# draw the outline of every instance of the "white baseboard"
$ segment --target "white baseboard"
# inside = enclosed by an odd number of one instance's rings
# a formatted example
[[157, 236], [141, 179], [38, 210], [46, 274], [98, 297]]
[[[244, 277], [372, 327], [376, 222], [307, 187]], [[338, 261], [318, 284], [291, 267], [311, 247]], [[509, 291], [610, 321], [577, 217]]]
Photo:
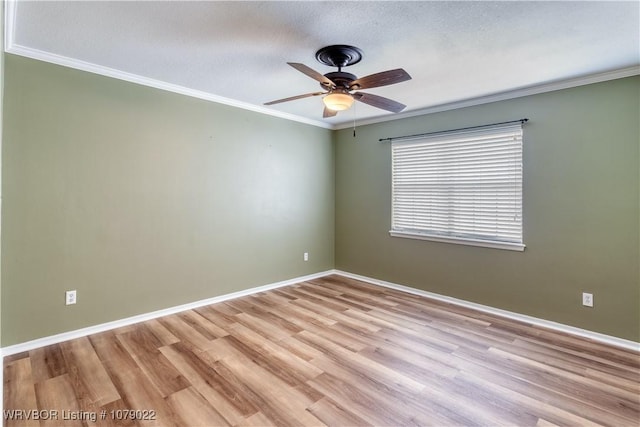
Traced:
[[600, 333], [579, 328], [551, 321], [492, 307], [422, 290], [394, 283], [355, 274], [339, 270], [334, 270], [333, 273], [338, 275], [397, 290], [445, 302], [491, 314], [562, 332], [633, 351], [640, 352], [640, 343]]
[[[401, 291], [469, 308], [510, 319], [516, 320], [581, 337], [618, 347], [639, 352], [640, 348], [640, 343], [554, 322], [475, 303], [410, 287], [343, 271], [336, 269], [270, 284], [173, 307], [102, 324], [38, 339], [14, 345], [0, 349], [0, 365], [5, 356], [14, 354], [113, 329], [204, 306], [293, 284], [334, 274]], [[0, 412], [3, 408], [3, 390], [0, 388]], [[3, 384], [3, 369], [0, 369], [0, 384]], [[4, 424], [1, 419], [0, 425]]]
[[334, 272], [331, 270], [294, 278], [223, 295], [193, 302], [155, 311], [122, 319], [54, 335], [33, 340], [18, 344], [13, 345], [0, 349], [0, 358], [11, 355], [62, 342], [94, 334], [169, 315], [204, 306], [229, 300], [301, 282], [326, 276]]
[[3, 357], [70, 340], [169, 315], [196, 308], [245, 296], [285, 286], [334, 274], [401, 291], [469, 308], [483, 312], [582, 337], [614, 346], [640, 352], [640, 343], [563, 324], [459, 299], [369, 277], [334, 269], [248, 289], [143, 314], [42, 338], [6, 347], [0, 349], [0, 362]]

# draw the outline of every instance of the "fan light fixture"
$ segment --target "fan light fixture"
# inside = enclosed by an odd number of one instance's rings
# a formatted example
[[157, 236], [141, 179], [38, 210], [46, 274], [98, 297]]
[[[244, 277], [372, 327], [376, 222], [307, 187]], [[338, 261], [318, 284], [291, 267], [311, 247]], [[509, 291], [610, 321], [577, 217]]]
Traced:
[[402, 67], [373, 74], [360, 78], [353, 74], [343, 71], [342, 68], [358, 63], [361, 59], [363, 54], [359, 48], [346, 45], [331, 45], [320, 49], [316, 53], [316, 58], [320, 63], [332, 67], [338, 67], [337, 71], [329, 72], [324, 75], [301, 63], [286, 63], [295, 69], [320, 83], [322, 90], [267, 102], [263, 105], [272, 105], [310, 97], [323, 96], [324, 107], [322, 118], [328, 118], [336, 116], [339, 111], [347, 110], [357, 101], [391, 112], [397, 113], [406, 108], [405, 104], [377, 95], [361, 92], [359, 90], [391, 85], [412, 79]]
[[354, 102], [353, 96], [348, 93], [340, 92], [333, 92], [330, 93], [323, 98], [323, 102], [328, 109], [335, 111], [341, 111], [346, 110], [350, 108]]

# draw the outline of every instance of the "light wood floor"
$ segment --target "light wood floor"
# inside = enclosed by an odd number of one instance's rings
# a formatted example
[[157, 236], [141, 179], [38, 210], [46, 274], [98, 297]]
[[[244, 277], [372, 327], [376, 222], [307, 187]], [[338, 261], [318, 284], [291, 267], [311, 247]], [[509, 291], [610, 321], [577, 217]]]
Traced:
[[[640, 421], [640, 367], [639, 354], [337, 276], [331, 276], [262, 293], [11, 356], [4, 360], [5, 425], [65, 425], [291, 426], [324, 425], [342, 426], [481, 425], [583, 425], [638, 426]], [[58, 420], [28, 421], [7, 420], [7, 410], [59, 410]], [[155, 421], [126, 420], [127, 410], [139, 410], [137, 416], [155, 416]], [[73, 415], [84, 420], [62, 420]]]

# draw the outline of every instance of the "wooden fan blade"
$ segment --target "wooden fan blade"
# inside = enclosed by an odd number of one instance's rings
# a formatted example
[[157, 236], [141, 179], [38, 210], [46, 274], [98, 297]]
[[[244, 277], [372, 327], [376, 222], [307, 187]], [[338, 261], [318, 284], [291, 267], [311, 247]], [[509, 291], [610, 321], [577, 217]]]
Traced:
[[384, 86], [402, 82], [411, 79], [411, 76], [403, 69], [399, 68], [399, 69], [390, 70], [370, 75], [357, 79], [350, 84], [350, 90], [366, 89]]
[[406, 106], [406, 105], [390, 99], [380, 96], [366, 93], [358, 92], [353, 94], [354, 99], [372, 106], [392, 112], [397, 113], [403, 110]]
[[304, 98], [309, 97], [322, 95], [326, 93], [327, 92], [315, 92], [313, 93], [309, 93], [295, 96], [277, 100], [268, 102], [263, 104], [264, 105], [271, 105], [286, 102]]
[[325, 106], [323, 113], [323, 118], [325, 118], [332, 117], [337, 115], [337, 111], [332, 110], [326, 107]]
[[332, 81], [323, 75], [307, 66], [303, 64], [299, 63], [294, 63], [288, 62], [287, 64], [306, 75], [316, 80], [328, 88], [332, 88], [336, 86]]

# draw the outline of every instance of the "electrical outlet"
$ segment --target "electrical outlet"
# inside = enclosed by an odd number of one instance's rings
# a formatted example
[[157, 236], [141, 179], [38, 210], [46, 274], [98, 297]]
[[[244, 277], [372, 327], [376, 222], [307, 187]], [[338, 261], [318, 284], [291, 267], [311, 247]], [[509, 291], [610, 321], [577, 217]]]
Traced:
[[304, 261], [308, 261], [309, 260], [309, 256], [308, 252], [304, 252], [303, 257]]
[[72, 290], [70, 291], [66, 291], [65, 294], [65, 304], [67, 305], [71, 305], [76, 304], [77, 300], [76, 295], [77, 297], [77, 292], [76, 290]]
[[593, 294], [589, 293], [583, 293], [582, 296], [582, 302], [583, 306], [592, 307], [593, 307], [594, 300], [593, 298]]

